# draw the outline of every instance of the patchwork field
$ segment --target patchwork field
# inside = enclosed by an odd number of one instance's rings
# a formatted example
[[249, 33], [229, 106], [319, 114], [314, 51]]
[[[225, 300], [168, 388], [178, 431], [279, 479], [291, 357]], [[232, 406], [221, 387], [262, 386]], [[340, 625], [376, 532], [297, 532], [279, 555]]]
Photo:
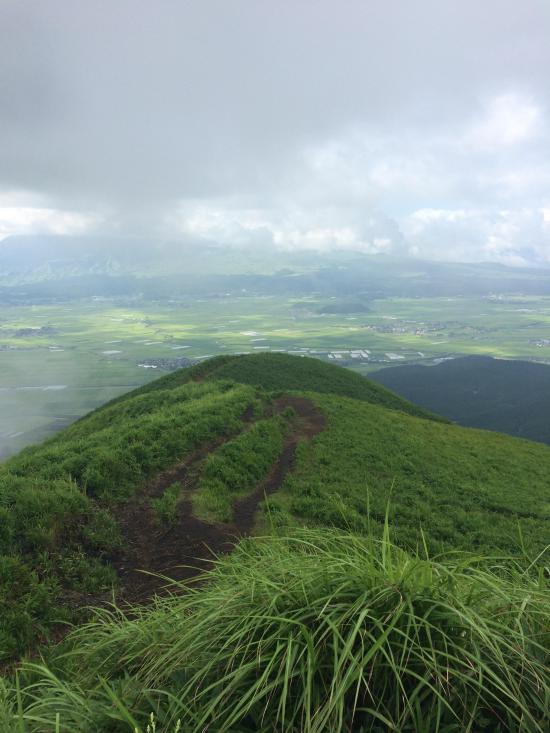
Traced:
[[36, 442], [102, 403], [169, 370], [215, 354], [272, 351], [312, 355], [366, 373], [394, 363], [429, 362], [462, 354], [486, 354], [503, 357], [550, 360], [550, 297], [513, 296], [480, 298], [389, 298], [354, 304], [333, 298], [262, 296], [246, 294], [189, 300], [153, 301], [94, 298], [51, 305], [3, 306], [0, 318], [0, 458], [12, 454], [28, 443]]

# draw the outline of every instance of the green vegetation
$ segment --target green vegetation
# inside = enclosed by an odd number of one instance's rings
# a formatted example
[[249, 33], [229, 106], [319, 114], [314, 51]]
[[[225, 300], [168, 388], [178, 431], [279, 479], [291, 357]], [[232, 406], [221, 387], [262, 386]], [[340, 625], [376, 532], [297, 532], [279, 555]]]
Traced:
[[298, 521], [347, 528], [366, 533], [382, 523], [389, 503], [392, 530], [397, 541], [412, 549], [421, 541], [420, 528], [433, 551], [454, 549], [521, 554], [525, 551], [534, 557], [548, 546], [550, 522], [547, 481], [550, 470], [550, 450], [545, 446], [489, 432], [467, 429], [412, 417], [396, 411], [343, 398], [310, 393], [311, 397], [328, 417], [328, 426], [315, 440], [299, 447], [297, 465], [281, 490], [269, 500], [271, 519], [282, 525]]
[[[7, 659], [50, 623], [52, 614], [65, 617], [59, 606], [66, 590], [90, 593], [109, 588], [116, 580], [107, 560], [122, 542], [111, 507], [131, 499], [148, 478], [219, 436], [239, 436], [207, 457], [192, 505], [201, 518], [231, 521], [233, 500], [250, 492], [266, 474], [281, 448], [286, 422], [282, 417], [258, 421], [240, 435], [245, 408], [257, 403], [257, 390], [301, 389], [309, 383], [316, 391], [309, 394], [328, 418], [328, 428], [314, 440], [299, 446], [296, 468], [269, 503], [269, 521], [281, 526], [308, 523], [347, 528], [366, 533], [377, 530], [390, 501], [392, 527], [396, 541], [412, 549], [418, 545], [420, 527], [433, 550], [455, 548], [537, 554], [545, 549], [550, 514], [546, 491], [550, 452], [544, 446], [413, 417], [417, 408], [358, 375], [317, 360], [265, 354], [239, 357], [219, 357], [188, 370], [173, 373], [90, 414], [41, 446], [27, 449], [0, 467], [0, 556], [8, 562], [0, 580], [7, 607], [1, 621], [0, 654]], [[164, 522], [175, 517], [176, 491], [158, 500], [155, 509]], [[28, 597], [26, 613], [20, 613], [21, 598]], [[48, 602], [33, 604], [33, 597], [41, 594]]]
[[[56, 617], [54, 598], [55, 586], [41, 583], [36, 573], [18, 558], [0, 555], [0, 648], [4, 659], [12, 657], [33, 642], [38, 634], [46, 632], [48, 624], [52, 623]], [[20, 622], [26, 617], [33, 620], [32, 624]]]
[[[52, 603], [68, 590], [90, 593], [110, 587], [115, 576], [104, 560], [117, 549], [120, 539], [116, 521], [109, 510], [114, 504], [130, 500], [145, 480], [185, 456], [198, 446], [220, 436], [228, 436], [242, 429], [241, 417], [254, 399], [254, 390], [248, 386], [217, 382], [185, 385], [175, 389], [130, 397], [122, 403], [91, 414], [41, 446], [27, 449], [0, 467], [0, 594], [7, 609], [0, 616], [0, 660], [10, 657], [15, 649], [21, 650], [52, 618]], [[21, 609], [22, 598], [28, 597], [22, 614]], [[45, 598], [48, 602], [35, 601], [35, 597]]]
[[[333, 271], [322, 283], [318, 278], [299, 284], [298, 278], [287, 276], [286, 281], [295, 285], [291, 291], [264, 292], [262, 280], [257, 288], [221, 288], [211, 282], [201, 296], [190, 289], [187, 295], [181, 279], [171, 284], [170, 298], [147, 293], [139, 297], [113, 296], [101, 298], [83, 297], [81, 292], [70, 300], [62, 291], [55, 301], [24, 295], [21, 305], [3, 301], [0, 316], [0, 459], [44, 438], [108, 400], [156, 378], [162, 369], [147, 363], [156, 359], [171, 360], [183, 357], [202, 360], [208, 356], [248, 352], [252, 355], [279, 350], [305, 354], [350, 367], [363, 374], [396, 363], [430, 363], [437, 358], [469, 354], [486, 354], [506, 358], [550, 360], [550, 345], [544, 343], [550, 321], [550, 298], [546, 295], [527, 295], [535, 274], [522, 271], [522, 281], [509, 281], [502, 270], [491, 282], [485, 281], [483, 290], [472, 293], [468, 285], [472, 275], [465, 267], [462, 287], [455, 291], [456, 280], [439, 280], [439, 275], [427, 276], [418, 289], [419, 263], [415, 263], [415, 278], [408, 277], [398, 288], [383, 289], [373, 276], [381, 267], [372, 261], [354, 289], [338, 289]], [[335, 310], [355, 302], [368, 302], [370, 311], [363, 313], [319, 313], [324, 308]], [[147, 280], [137, 280], [138, 292], [143, 293]], [[327, 279], [336, 286], [324, 297]], [[354, 349], [364, 350], [363, 356], [349, 354]], [[490, 296], [507, 290], [515, 295]], [[429, 292], [435, 276], [437, 292]], [[294, 262], [292, 273], [304, 269]], [[28, 328], [43, 335], [29, 335]], [[507, 273], [519, 277], [517, 269]]]
[[368, 380], [354, 373], [349, 373], [337, 367], [319, 360], [302, 357], [298, 359], [284, 354], [258, 354], [230, 360], [211, 372], [216, 378], [229, 379], [262, 387], [267, 390], [304, 390], [336, 394], [379, 405], [416, 415], [440, 419], [427, 413], [423, 410]]
[[231, 522], [233, 518], [233, 501], [251, 492], [258, 483], [263, 479], [282, 450], [285, 433], [288, 429], [288, 421], [292, 416], [292, 411], [286, 414], [255, 422], [250, 428], [209, 455], [205, 461], [197, 491], [194, 496], [193, 507], [195, 514], [200, 518], [224, 522]]
[[373, 403], [416, 415], [427, 416], [426, 412], [409, 402], [397, 397], [391, 392], [354, 373], [349, 374], [337, 367], [319, 360], [303, 357], [296, 359], [285, 354], [260, 354], [256, 356], [246, 356], [240, 359], [232, 359], [212, 373], [219, 379], [233, 379], [239, 382], [261, 386], [268, 390], [311, 390], [317, 392], [327, 392]]
[[172, 525], [176, 520], [176, 509], [181, 495], [182, 487], [180, 483], [176, 482], [167, 487], [161, 497], [152, 500], [151, 504], [157, 518], [159, 525]]
[[472, 356], [449, 360], [432, 367], [413, 365], [381, 370], [371, 375], [372, 379], [423, 406], [447, 417], [464, 426], [495, 430], [531, 440], [535, 440], [550, 444], [550, 367], [546, 364], [522, 361], [495, 359], [489, 357]]
[[65, 733], [100, 733], [144, 731], [151, 714], [169, 731], [181, 724], [181, 730], [190, 733], [207, 730], [219, 733], [332, 733], [343, 731], [414, 733], [544, 733], [550, 699], [548, 672], [548, 627], [550, 620], [550, 595], [542, 580], [534, 580], [518, 565], [470, 557], [432, 560], [405, 553], [391, 544], [387, 535], [379, 542], [343, 533], [309, 530], [290, 537], [242, 542], [232, 557], [219, 562], [205, 586], [187, 588], [186, 593], [158, 600], [152, 608], [134, 610], [129, 618], [117, 609], [99, 611], [94, 621], [74, 631], [46, 666], [26, 664], [18, 676], [17, 691], [6, 691], [0, 714], [20, 733], [46, 733], [57, 728]]
[[37, 475], [46, 480], [59, 479], [70, 475], [82, 491], [91, 496], [107, 497], [109, 501], [130, 496], [144, 479], [168, 466], [178, 457], [218, 435], [228, 434], [240, 428], [240, 418], [255, 394], [249, 387], [217, 382], [213, 383], [185, 385], [178, 389], [146, 395], [136, 395], [118, 405], [99, 410], [65, 430], [61, 435], [38, 447], [25, 450], [5, 464], [9, 473], [20, 476]]
[[320, 308], [319, 312], [323, 314], [348, 314], [367, 313], [370, 309], [366, 304], [359, 302], [343, 302], [339, 303], [331, 303]]
[[[349, 371], [318, 361], [279, 354], [220, 357], [167, 376], [103, 406], [39, 447], [29, 448], [0, 467], [0, 656], [4, 662], [36, 648], [36, 637], [47, 639], [56, 620], [81, 622], [59, 646], [41, 646], [42, 663], [22, 662], [17, 672], [0, 681], [0, 728], [13, 733], [145, 733], [152, 713], [159, 731], [189, 733], [383, 733], [543, 733], [549, 705], [550, 603], [547, 574], [550, 449], [544, 445], [449, 424]], [[194, 510], [193, 527], [215, 539], [239, 529], [234, 500], [254, 494], [289, 440], [301, 435], [297, 416], [277, 413], [277, 397], [288, 392], [326, 418], [325, 428], [313, 437], [305, 431], [283, 485], [265, 501], [256, 526], [268, 536], [245, 539], [196, 584], [173, 587], [174, 593], [127, 610], [104, 606], [86, 618], [76, 618], [70, 607], [117, 583], [109, 560], [120, 547], [127, 504], [136, 509], [161, 472], [189, 459], [191, 481], [185, 488]], [[160, 523], [169, 524], [179, 515], [180, 483], [172, 483], [151, 505]], [[234, 524], [200, 524], [201, 518]], [[175, 543], [187, 535], [182, 523]]]
[[[220, 356], [191, 368], [170, 374], [141, 388], [139, 392], [144, 393], [185, 383], [193, 379], [225, 379], [255, 386], [267, 391], [277, 391], [305, 390], [340, 395], [402, 411], [410, 414], [441, 421], [445, 420], [420, 408], [377, 384], [355, 373], [317, 359], [302, 357], [298, 358], [284, 354], [258, 354], [239, 356]], [[124, 396], [118, 400], [125, 400]]]

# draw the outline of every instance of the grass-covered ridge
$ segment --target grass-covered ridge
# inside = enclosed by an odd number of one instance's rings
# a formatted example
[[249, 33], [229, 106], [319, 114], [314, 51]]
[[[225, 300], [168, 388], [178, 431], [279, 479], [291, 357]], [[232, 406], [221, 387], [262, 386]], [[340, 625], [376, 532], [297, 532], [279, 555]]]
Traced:
[[[176, 386], [194, 380], [228, 379], [262, 388], [268, 391], [312, 391], [344, 396], [398, 410], [410, 414], [445, 422], [446, 420], [417, 406], [369, 379], [351, 371], [320, 360], [308, 357], [299, 357], [276, 353], [263, 353], [259, 354], [234, 356], [219, 356], [203, 362], [189, 369], [184, 369], [165, 376], [140, 388], [136, 393], [144, 393]], [[124, 401], [124, 396], [113, 402]]]
[[247, 541], [209, 575], [209, 583], [157, 602], [153, 608], [134, 611], [130, 617], [117, 610], [100, 612], [93, 622], [75, 631], [50, 660], [49, 667], [28, 665], [19, 676], [17, 693], [9, 688], [0, 704], [0, 719], [23, 733], [46, 733], [58, 729], [68, 733], [144, 732], [151, 712], [166, 731], [232, 733], [342, 733], [346, 731], [410, 733], [544, 733], [550, 695], [548, 674], [548, 625], [550, 621], [550, 595], [544, 581], [532, 579], [520, 565], [470, 557], [433, 560], [405, 553], [391, 544], [386, 533], [380, 542], [339, 532], [309, 530], [286, 537]]
[[[529, 552], [532, 556], [545, 549], [550, 521], [546, 476], [550, 475], [550, 451], [543, 446], [479, 431], [468, 430], [415, 416], [415, 407], [350, 371], [308, 358], [261, 354], [241, 357], [220, 357], [163, 378], [88, 415], [46, 443], [25, 450], [0, 467], [0, 582], [5, 603], [0, 623], [0, 656], [9, 656], [47, 628], [56, 614], [64, 618], [58, 602], [66, 590], [90, 593], [108, 589], [117, 579], [107, 560], [123, 543], [112, 509], [114, 504], [131, 501], [146, 480], [217, 437], [235, 435], [235, 441], [206, 454], [193, 503], [196, 513], [204, 519], [231, 521], [233, 500], [250, 491], [265, 474], [281, 447], [282, 421], [251, 424], [245, 433], [242, 418], [245, 410], [269, 389], [278, 393], [310, 385], [309, 395], [329, 420], [320, 436], [299, 446], [295, 469], [269, 503], [268, 522], [280, 525], [311, 523], [366, 532], [379, 526], [389, 500], [394, 537], [409, 547], [417, 546], [421, 528], [431, 548], [477, 548], [481, 551]], [[161, 512], [173, 513], [179, 496], [165, 497]]]
[[[68, 610], [76, 598], [106, 604], [124, 586], [130, 553], [118, 561], [124, 542], [141, 550], [138, 559], [183, 545], [190, 562], [209, 545], [225, 550], [254, 527], [268, 537], [245, 540], [200, 583], [146, 606], [102, 611], [58, 647], [43, 649], [46, 666], [24, 665], [23, 672], [0, 683], [0, 729], [15, 733], [145, 733], [149, 714], [154, 713], [160, 733], [172, 733], [181, 719], [181, 733], [383, 733], [545, 733], [540, 723], [549, 704], [548, 667], [550, 601], [545, 570], [550, 522], [548, 497], [549, 447], [487, 432], [460, 428], [424, 415], [347, 371], [302, 358], [257, 356], [217, 359], [171, 375], [104, 406], [43, 445], [22, 452], [0, 468], [0, 649], [4, 662], [35, 648], [37, 635], [48, 636], [56, 619], [79, 620]], [[362, 393], [345, 396], [360, 379]], [[139, 535], [139, 544], [128, 530], [128, 518]], [[122, 602], [152, 597], [119, 595]], [[268, 484], [263, 512], [256, 511]], [[311, 387], [305, 389], [311, 363]]]
[[108, 589], [116, 578], [105, 559], [120, 547], [121, 537], [111, 509], [117, 504], [132, 500], [146, 479], [184, 457], [197, 447], [221, 436], [228, 436], [242, 429], [242, 415], [256, 397], [252, 387], [225, 382], [190, 384], [149, 394], [131, 396], [124, 402], [93, 413], [42, 445], [27, 449], [0, 466], [0, 599], [0, 660], [20, 651], [48, 626], [56, 615], [60, 618], [66, 616], [57, 602], [67, 590], [90, 593]]

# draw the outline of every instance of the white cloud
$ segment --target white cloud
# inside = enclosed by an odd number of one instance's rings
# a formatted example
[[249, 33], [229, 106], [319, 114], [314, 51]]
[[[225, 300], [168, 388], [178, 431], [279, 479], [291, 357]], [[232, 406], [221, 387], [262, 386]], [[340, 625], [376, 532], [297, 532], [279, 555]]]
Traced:
[[466, 132], [465, 141], [474, 147], [485, 149], [510, 146], [527, 143], [537, 137], [541, 132], [543, 127], [541, 111], [532, 99], [516, 92], [508, 92], [492, 98], [486, 103], [483, 116]]
[[353, 206], [303, 206], [298, 202], [279, 202], [277, 206], [250, 208], [240, 206], [238, 202], [228, 200], [211, 207], [206, 201], [181, 205], [177, 218], [178, 231], [194, 237], [202, 237], [228, 246], [257, 245], [269, 244], [284, 250], [296, 249], [325, 251], [338, 249], [373, 253], [395, 251], [402, 248], [402, 236], [396, 223], [381, 213], [366, 207], [362, 211]]
[[460, 209], [456, 210], [436, 209], [424, 209], [413, 212], [402, 224], [412, 254], [427, 259], [466, 261], [496, 261], [503, 264], [523, 266], [531, 264], [550, 264], [550, 208], [526, 209], [520, 210], [508, 210]]
[[389, 237], [377, 236], [373, 232], [369, 235], [362, 234], [350, 227], [334, 227], [322, 228], [318, 227], [309, 229], [275, 229], [273, 233], [273, 240], [275, 245], [283, 249], [313, 250], [322, 251], [339, 250], [360, 252], [370, 254], [392, 251], [395, 243]]
[[87, 233], [99, 223], [100, 218], [97, 214], [69, 211], [35, 205], [27, 205], [36, 198], [29, 194], [22, 194], [6, 193], [0, 197], [0, 240], [12, 235], [31, 234], [68, 234], [75, 235]]
[[[516, 90], [486, 97], [473, 124], [474, 113], [446, 129], [406, 130], [401, 133], [371, 125], [347, 125], [337, 133], [304, 145], [276, 189], [259, 188], [256, 194], [237, 192], [230, 196], [183, 198], [178, 205], [166, 205], [156, 231], [165, 237], [183, 233], [227, 245], [275, 246], [282, 249], [347, 250], [366, 252], [409, 253], [418, 257], [465, 261], [491, 260], [519, 265], [550, 262], [548, 190], [550, 170], [547, 160], [548, 126], [538, 102]], [[17, 192], [0, 198], [0, 238], [16, 233], [84, 233], [102, 223], [102, 216], [52, 207], [46, 199]], [[125, 220], [114, 218], [103, 222], [104, 230], [124, 231]]]
[[549, 0], [464, 0], [460, 2], [379, 0], [254, 3], [248, 0], [165, 3], [161, 13], [155, 3], [129, 1], [80, 3], [52, 0], [44, 3], [1, 0], [0, 5], [0, 72], [3, 94], [0, 112], [0, 189], [32, 189], [41, 195], [1, 202], [0, 237], [10, 233], [86, 231], [99, 223], [106, 233], [172, 236], [183, 231], [229, 244], [242, 242], [297, 247], [403, 251], [406, 243], [397, 223], [401, 224], [413, 250], [448, 259], [545, 259], [546, 234], [535, 213], [547, 206], [550, 183], [550, 87], [548, 83], [550, 14]]

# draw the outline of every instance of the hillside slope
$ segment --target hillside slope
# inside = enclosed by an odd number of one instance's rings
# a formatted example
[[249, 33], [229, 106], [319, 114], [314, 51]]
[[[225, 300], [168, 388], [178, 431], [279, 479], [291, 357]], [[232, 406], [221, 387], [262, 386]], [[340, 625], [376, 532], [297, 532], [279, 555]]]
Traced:
[[182, 384], [195, 380], [229, 379], [271, 391], [305, 390], [344, 396], [398, 410], [412, 415], [446, 422], [446, 419], [429, 412], [370, 380], [351, 371], [320, 360], [308, 357], [298, 357], [280, 353], [264, 353], [238, 356], [218, 356], [201, 363], [190, 369], [179, 370], [154, 381], [127, 395], [120, 397], [117, 402], [137, 393], [141, 394]]
[[[0, 467], [0, 659], [6, 659], [33, 645], [36, 635], [47, 635], [55, 621], [76, 618], [75, 611], [82, 605], [108, 602], [113, 586], [120, 599], [148, 595], [140, 568], [169, 573], [178, 565], [205, 566], [196, 559], [208, 555], [208, 546], [230, 550], [233, 537], [249, 533], [255, 521], [266, 528], [307, 524], [350, 528], [361, 533], [380, 533], [387, 505], [397, 541], [410, 548], [425, 541], [432, 550], [453, 549], [539, 554], [550, 536], [550, 505], [547, 478], [550, 473], [550, 450], [546, 446], [480, 431], [468, 430], [416, 415], [416, 407], [346, 370], [304, 358], [261, 355], [214, 359], [193, 369], [172, 374], [99, 409], [40, 446], [29, 448]], [[271, 495], [262, 512], [263, 494]]]
[[383, 524], [387, 509], [394, 538], [407, 547], [416, 547], [420, 540], [421, 528], [431, 553], [452, 549], [485, 553], [521, 553], [524, 546], [533, 557], [546, 549], [550, 540], [550, 495], [546, 470], [550, 465], [550, 450], [543, 445], [498, 434], [423, 420], [378, 406], [344, 398], [307, 393], [327, 418], [327, 427], [312, 443], [300, 445], [294, 471], [281, 490], [269, 502], [269, 516], [282, 524], [305, 523], [349, 529], [366, 534]]
[[371, 374], [371, 379], [429, 410], [436, 412], [464, 426], [494, 430], [520, 437], [550, 444], [550, 366], [531, 362], [499, 359], [480, 356], [471, 356], [445, 361], [433, 367], [413, 365], [382, 369]]

